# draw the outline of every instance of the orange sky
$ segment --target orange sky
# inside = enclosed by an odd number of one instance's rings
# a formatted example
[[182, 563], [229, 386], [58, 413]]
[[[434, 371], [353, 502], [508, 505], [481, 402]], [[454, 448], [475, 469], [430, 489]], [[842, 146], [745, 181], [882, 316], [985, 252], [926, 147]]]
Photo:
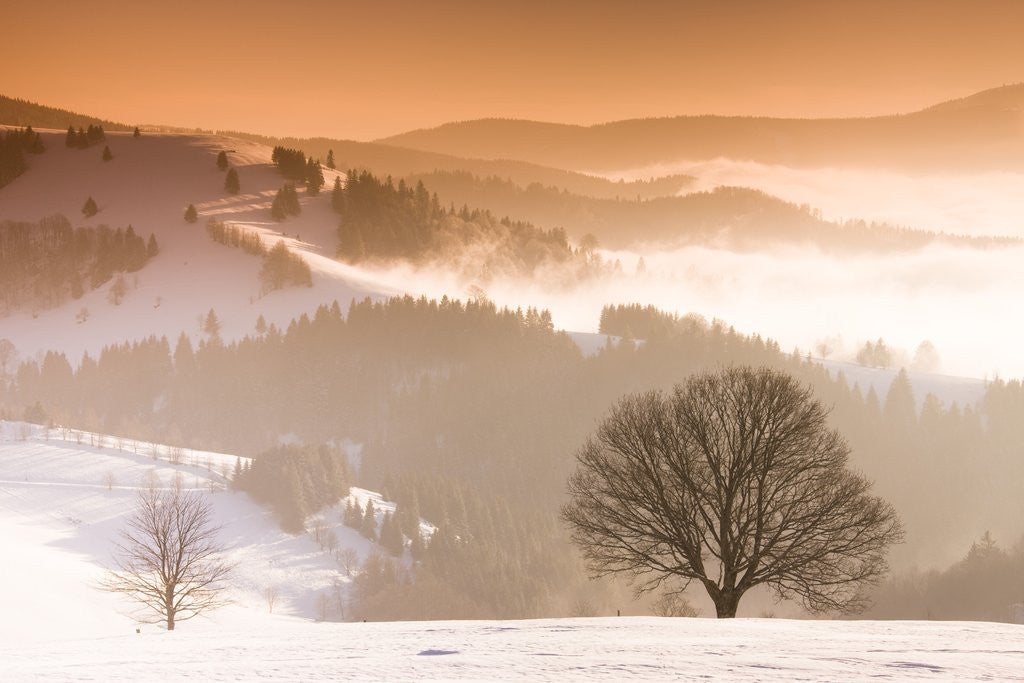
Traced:
[[147, 122], [270, 133], [367, 139], [452, 120], [496, 116], [587, 123], [641, 116], [706, 113], [812, 116], [853, 115], [905, 111], [989, 87], [1024, 80], [1024, 2], [1003, 0], [892, 2], [781, 2], [736, 0], [656, 2], [557, 0], [493, 3], [445, 0], [394, 2], [319, 0], [223, 2], [186, 0], [133, 6], [97, 0], [87, 3], [5, 3], [3, 39], [0, 43], [0, 93], [132, 123]]

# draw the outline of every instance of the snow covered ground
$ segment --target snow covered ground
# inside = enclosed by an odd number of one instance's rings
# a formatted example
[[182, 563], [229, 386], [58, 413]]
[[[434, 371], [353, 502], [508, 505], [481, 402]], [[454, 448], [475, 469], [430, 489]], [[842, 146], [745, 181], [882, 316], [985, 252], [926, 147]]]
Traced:
[[774, 681], [908, 680], [1024, 680], [1024, 627], [994, 624], [935, 622], [842, 622], [763, 620], [666, 619], [634, 617], [488, 622], [309, 623], [286, 617], [216, 628], [184, 626], [175, 631], [0, 645], [0, 677], [4, 680], [91, 680], [114, 681], [171, 680], [221, 681], [278, 680], [300, 681], [329, 680], [383, 681], [420, 680], [743, 680]]
[[[96, 588], [105, 568], [111, 565], [113, 542], [131, 511], [136, 491], [152, 482], [159, 487], [180, 486], [208, 494], [230, 561], [237, 564], [231, 584], [231, 606], [200, 620], [215, 629], [230, 624], [250, 624], [270, 616], [266, 598], [268, 588], [278, 593], [273, 615], [313, 620], [325, 609], [327, 618], [343, 619], [346, 593], [351, 577], [336, 555], [322, 549], [308, 534], [295, 536], [283, 532], [269, 510], [225, 485], [236, 460], [235, 456], [159, 446], [69, 430], [43, 428], [23, 423], [0, 422], [0, 583], [0, 642], [46, 641], [72, 637], [94, 637], [133, 633], [137, 625], [135, 606]], [[350, 548], [362, 559], [377, 546], [340, 522], [345, 500], [317, 515], [337, 537], [339, 550]], [[353, 488], [350, 496], [364, 506], [371, 497], [380, 518], [395, 506], [373, 492]], [[424, 522], [422, 530], [428, 534], [433, 529]]]
[[[223, 469], [234, 466], [235, 456], [192, 451], [17, 423], [0, 423], [0, 681], [301, 680], [675, 680], [701, 678], [762, 680], [945, 679], [1024, 680], [1024, 626], [980, 623], [674, 619], [632, 617], [491, 622], [340, 623], [349, 576], [339, 563], [308, 536], [284, 534], [270, 513], [243, 494], [224, 489]], [[181, 624], [174, 633], [136, 621], [131, 603], [97, 589], [117, 531], [123, 524], [137, 489], [156, 478], [157, 486], [182, 485], [208, 494], [236, 569], [229, 607]], [[340, 546], [364, 555], [375, 546], [340, 523], [341, 505], [318, 514], [337, 535]], [[374, 493], [354, 488], [351, 495], [363, 504], [372, 497], [379, 514], [394, 507]], [[269, 587], [280, 594], [272, 613], [264, 596]], [[316, 621], [327, 597], [328, 621]]]

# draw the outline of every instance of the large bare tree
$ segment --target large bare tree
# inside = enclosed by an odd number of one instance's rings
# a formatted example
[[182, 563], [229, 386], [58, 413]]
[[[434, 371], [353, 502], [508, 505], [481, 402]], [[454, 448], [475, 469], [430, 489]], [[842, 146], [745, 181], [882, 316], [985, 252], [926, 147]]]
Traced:
[[163, 490], [151, 485], [139, 492], [136, 507], [116, 545], [116, 567], [103, 584], [107, 590], [125, 595], [141, 603], [158, 619], [165, 622], [168, 630], [173, 630], [177, 621], [185, 620], [226, 603], [223, 592], [231, 567], [223, 558], [225, 548], [217, 539], [219, 528], [213, 524], [211, 507], [204, 495], [197, 491], [185, 491], [178, 487]]
[[871, 482], [848, 468], [849, 447], [839, 433], [827, 426], [828, 411], [795, 379], [777, 371], [739, 367], [694, 376], [668, 394], [657, 392], [628, 396], [618, 403], [578, 453], [578, 468], [569, 480], [570, 501], [562, 512], [594, 575], [629, 574], [640, 592], [655, 589], [667, 580], [684, 588], [694, 581], [701, 583], [715, 604], [718, 617], [734, 617], [741, 597], [754, 586], [769, 586], [781, 599], [796, 598], [812, 612], [853, 612], [865, 607], [864, 589], [884, 575], [886, 547], [902, 538], [902, 527], [891, 505], [870, 493]]

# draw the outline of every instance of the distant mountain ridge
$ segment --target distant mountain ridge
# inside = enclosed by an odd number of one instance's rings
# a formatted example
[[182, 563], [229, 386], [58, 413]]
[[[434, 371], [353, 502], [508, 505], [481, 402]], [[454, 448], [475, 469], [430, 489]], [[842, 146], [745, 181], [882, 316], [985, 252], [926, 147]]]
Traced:
[[[300, 149], [310, 156], [324, 160], [329, 150], [333, 150], [339, 167], [367, 169], [379, 175], [405, 176], [411, 174], [463, 170], [482, 176], [499, 176], [525, 186], [536, 183], [599, 199], [634, 198], [646, 199], [674, 195], [695, 180], [691, 176], [672, 174], [648, 181], [614, 182], [605, 178], [514, 160], [469, 159], [451, 155], [343, 139], [275, 137], [235, 131], [214, 131], [177, 127], [145, 125], [143, 130], [195, 134], [221, 134], [244, 139], [271, 147], [279, 145]], [[65, 129], [69, 126], [100, 125], [109, 131], [132, 130], [131, 126], [25, 100], [0, 95], [0, 125], [22, 127], [30, 125], [37, 129]]]
[[840, 166], [885, 167], [912, 170], [1024, 170], [1024, 84], [1014, 84], [981, 92], [910, 113], [866, 118], [809, 119], [704, 115], [625, 120], [587, 126], [506, 119], [486, 119], [449, 123], [435, 128], [415, 130], [376, 141], [385, 144], [486, 159], [512, 159], [582, 171], [619, 171], [684, 160], [703, 160], [721, 157], [795, 166]]

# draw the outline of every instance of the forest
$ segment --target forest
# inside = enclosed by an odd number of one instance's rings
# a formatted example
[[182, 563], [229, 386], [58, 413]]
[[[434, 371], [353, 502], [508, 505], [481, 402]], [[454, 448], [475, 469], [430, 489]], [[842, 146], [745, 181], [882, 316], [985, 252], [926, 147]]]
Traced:
[[45, 146], [39, 133], [33, 131], [32, 126], [20, 130], [16, 129], [0, 130], [0, 189], [26, 171], [29, 165], [25, 154], [39, 154], [45, 151]]
[[73, 228], [67, 218], [60, 214], [34, 222], [0, 221], [0, 312], [5, 314], [22, 307], [45, 308], [55, 307], [70, 299], [78, 299], [86, 292], [102, 286], [118, 273], [131, 273], [139, 270], [160, 251], [153, 234], [147, 241], [131, 227], [112, 229], [106, 226]]
[[414, 264], [443, 263], [485, 282], [490, 277], [500, 275], [532, 275], [542, 268], [550, 266], [568, 266], [566, 277], [584, 278], [605, 268], [599, 256], [589, 251], [574, 249], [569, 243], [565, 231], [560, 229], [542, 230], [528, 223], [498, 217], [486, 210], [442, 206], [436, 194], [432, 196], [421, 181], [411, 186], [401, 179], [396, 185], [390, 177], [381, 179], [366, 171], [349, 170], [346, 184], [336, 183], [331, 195], [332, 205], [340, 215], [338, 257], [349, 263], [407, 261]]
[[[0, 403], [10, 416], [32, 415], [117, 434], [256, 456], [252, 478], [272, 465], [261, 458], [289, 459], [304, 492], [326, 477], [320, 460], [270, 454], [285, 433], [312, 447], [345, 439], [364, 445], [359, 464], [344, 474], [338, 468], [330, 493], [312, 495], [310, 504], [333, 499], [349, 484], [377, 490], [403, 510], [415, 509], [439, 528], [411, 568], [382, 556], [358, 580], [353, 614], [363, 618], [529, 617], [639, 609], [620, 584], [589, 581], [557, 518], [574, 452], [610, 404], [624, 393], [667, 386], [697, 370], [731, 363], [779, 368], [812, 385], [818, 398], [833, 407], [832, 422], [851, 442], [854, 464], [876, 482], [877, 492], [895, 505], [907, 529], [907, 542], [895, 550], [891, 561], [899, 572], [951, 563], [989, 528], [998, 539], [1023, 505], [1014, 484], [1024, 473], [1017, 446], [1024, 437], [1024, 389], [1019, 382], [992, 381], [979, 407], [944, 405], [932, 395], [918, 401], [906, 373], [899, 373], [884, 396], [857, 386], [773, 342], [689, 315], [678, 319], [644, 307], [607, 308], [603, 316], [610, 330], [622, 324], [648, 335], [643, 344], [610, 342], [596, 355], [585, 357], [566, 334], [555, 331], [546, 311], [501, 309], [483, 298], [464, 302], [403, 297], [382, 302], [354, 301], [345, 315], [338, 303], [292, 322], [286, 329], [262, 325], [243, 339], [226, 345], [214, 332], [195, 342], [184, 334], [174, 343], [155, 338], [106, 348], [97, 358], [86, 356], [74, 366], [60, 353], [22, 362], [0, 385]], [[966, 600], [931, 587], [918, 602], [884, 616], [915, 618], [929, 605], [951, 619], [972, 613]], [[311, 504], [283, 505], [280, 492], [255, 493], [277, 509], [283, 523], [295, 526]], [[1012, 577], [1004, 587], [991, 587], [1006, 604], [1017, 599]], [[938, 573], [928, 586], [946, 586]], [[982, 495], [988, 503], [983, 511], [974, 504]]]
[[839, 223], [825, 220], [809, 206], [791, 203], [755, 189], [724, 186], [674, 197], [686, 185], [682, 183], [668, 196], [645, 198], [595, 198], [532, 182], [524, 186], [499, 176], [480, 177], [465, 171], [438, 171], [405, 176], [409, 184], [424, 182], [446, 202], [465, 203], [503, 215], [512, 214], [541, 226], [563, 228], [571, 236], [594, 235], [604, 247], [624, 248], [655, 244], [672, 247], [694, 244], [711, 244], [740, 249], [753, 249], [782, 244], [813, 245], [826, 252], [845, 253], [860, 251], [888, 252], [921, 248], [930, 244], [947, 243], [983, 247], [1012, 243], [1016, 240], [943, 235], [891, 225], [852, 220]]

